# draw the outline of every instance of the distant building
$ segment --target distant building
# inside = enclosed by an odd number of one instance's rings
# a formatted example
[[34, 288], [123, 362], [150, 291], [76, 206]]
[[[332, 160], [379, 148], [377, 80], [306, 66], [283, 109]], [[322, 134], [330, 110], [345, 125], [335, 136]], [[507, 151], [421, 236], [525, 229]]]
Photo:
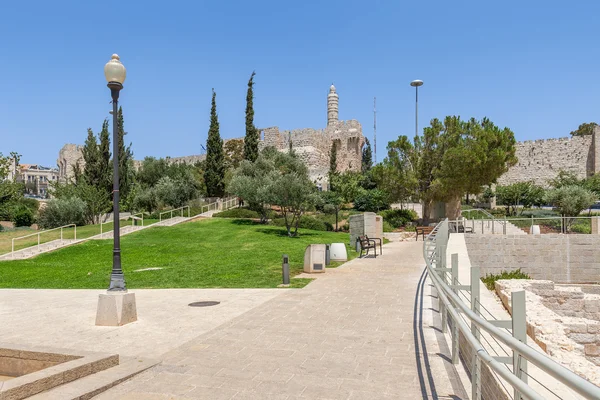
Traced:
[[48, 193], [49, 183], [57, 181], [59, 177], [59, 170], [56, 168], [44, 167], [39, 165], [27, 164], [21, 164], [19, 167], [19, 171], [17, 177], [17, 182], [23, 182], [26, 186], [26, 190], [31, 194], [43, 197], [47, 197]]

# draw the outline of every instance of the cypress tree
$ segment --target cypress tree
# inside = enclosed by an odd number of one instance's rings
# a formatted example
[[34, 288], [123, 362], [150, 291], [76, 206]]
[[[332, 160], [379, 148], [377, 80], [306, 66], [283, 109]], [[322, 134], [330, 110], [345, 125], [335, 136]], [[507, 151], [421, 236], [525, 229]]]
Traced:
[[207, 190], [208, 197], [222, 197], [224, 193], [224, 188], [225, 166], [224, 159], [223, 142], [220, 136], [218, 118], [216, 108], [216, 94], [213, 88], [212, 95], [210, 123], [207, 141], [206, 164], [204, 174], [204, 178]]
[[330, 154], [330, 166], [329, 171], [330, 179], [331, 181], [331, 177], [337, 173], [337, 148], [335, 142], [333, 142], [331, 147]]
[[253, 89], [255, 72], [253, 72], [248, 83], [246, 102], [247, 102], [246, 109], [246, 133], [244, 141], [244, 159], [254, 162], [258, 156], [258, 151], [259, 133], [257, 129], [254, 125], [253, 95]]
[[82, 152], [83, 157], [85, 164], [83, 175], [84, 180], [90, 185], [97, 186], [101, 180], [99, 174], [98, 167], [100, 158], [97, 140], [91, 128], [88, 128], [87, 133], [87, 137]]
[[121, 199], [126, 200], [131, 190], [131, 187], [133, 183], [133, 154], [131, 150], [131, 143], [126, 147], [124, 143], [125, 142], [124, 138], [127, 133], [124, 129], [124, 121], [122, 107], [119, 107], [118, 114], [118, 128], [117, 137], [119, 164], [119, 178]]
[[109, 198], [113, 188], [113, 179], [112, 174], [113, 170], [111, 162], [110, 141], [110, 136], [108, 128], [110, 123], [105, 119], [102, 126], [102, 129], [99, 135], [99, 142], [98, 151], [99, 155], [97, 168], [99, 181], [95, 186], [99, 188], [104, 188]]
[[362, 162], [361, 169], [363, 173], [363, 174], [368, 172], [372, 167], [373, 162], [372, 159], [372, 152], [370, 144], [368, 138], [365, 138], [365, 144], [362, 150]]

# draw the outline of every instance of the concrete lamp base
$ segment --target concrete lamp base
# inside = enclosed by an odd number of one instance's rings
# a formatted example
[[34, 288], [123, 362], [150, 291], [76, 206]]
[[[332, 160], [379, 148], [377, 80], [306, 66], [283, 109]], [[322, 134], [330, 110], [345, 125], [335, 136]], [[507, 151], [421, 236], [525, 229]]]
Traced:
[[119, 292], [107, 292], [107, 294], [100, 294], [99, 299], [95, 324], [98, 326], [120, 326], [137, 321], [137, 314], [135, 297], [135, 293]]

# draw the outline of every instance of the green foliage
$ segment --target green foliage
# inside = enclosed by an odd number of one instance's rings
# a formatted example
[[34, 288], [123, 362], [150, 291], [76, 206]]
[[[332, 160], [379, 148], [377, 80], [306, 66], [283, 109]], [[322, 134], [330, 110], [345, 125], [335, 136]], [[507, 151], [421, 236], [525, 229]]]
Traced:
[[133, 199], [133, 209], [140, 211], [144, 211], [152, 213], [158, 209], [158, 199], [157, 194], [155, 188], [151, 187], [146, 189], [141, 188], [137, 190]]
[[225, 142], [223, 148], [224, 152], [225, 160], [224, 159], [226, 169], [234, 169], [238, 168], [241, 162], [244, 158], [244, 141], [240, 139], [230, 139]]
[[550, 180], [549, 183], [553, 188], [560, 188], [566, 186], [580, 185], [581, 183], [580, 181], [574, 173], [569, 171], [561, 170], [554, 179]]
[[394, 232], [396, 228], [391, 223], [384, 219], [383, 226], [383, 232]]
[[394, 209], [388, 210], [381, 211], [377, 214], [384, 218], [384, 223], [387, 222], [394, 228], [404, 227], [412, 222], [417, 220], [418, 216], [416, 212], [410, 209]]
[[[298, 225], [299, 228], [320, 231], [333, 231], [333, 226], [329, 223], [321, 220], [312, 216], [304, 215], [300, 217]], [[271, 221], [271, 224], [277, 226], [286, 226], [286, 222], [284, 218], [276, 218]]]
[[[133, 188], [135, 176], [134, 177], [133, 158], [133, 153], [131, 149], [131, 143], [127, 146], [125, 146], [125, 136], [127, 133], [124, 129], [124, 120], [121, 106], [118, 110], [117, 127], [118, 162], [119, 166], [119, 188], [121, 199], [125, 205], [130, 204], [129, 197]], [[130, 209], [126, 205], [125, 209]]]
[[416, 194], [424, 203], [424, 219], [428, 221], [433, 201], [447, 201], [459, 199], [466, 193], [480, 193], [483, 187], [492, 183], [517, 161], [515, 155], [515, 141], [513, 132], [509, 128], [499, 129], [487, 117], [480, 121], [473, 118], [465, 122], [456, 116], [448, 116], [442, 121], [435, 119], [423, 131], [423, 135], [416, 138], [413, 145], [406, 136], [400, 136], [396, 142], [391, 142], [388, 151], [388, 161], [411, 187], [416, 183]]
[[7, 177], [11, 168], [12, 160], [11, 158], [7, 156], [3, 156], [1, 152], [0, 153], [0, 181], [4, 181]]
[[338, 228], [339, 212], [343, 205], [344, 201], [342, 197], [339, 193], [332, 191], [324, 191], [319, 193], [319, 200], [316, 205], [326, 213], [335, 215], [335, 229], [337, 232]]
[[333, 141], [331, 146], [330, 153], [329, 179], [330, 183], [330, 190], [335, 190], [334, 181], [334, 179], [337, 174], [337, 146], [336, 141]]
[[237, 218], [256, 219], [260, 218], [260, 214], [256, 211], [245, 208], [234, 208], [213, 214], [213, 217], [228, 218]]
[[387, 193], [381, 190], [377, 189], [371, 190], [361, 190], [354, 200], [354, 207], [356, 210], [363, 211], [378, 212], [382, 210], [390, 209], [390, 202]]
[[578, 216], [580, 212], [594, 204], [596, 197], [592, 192], [580, 186], [572, 185], [564, 186], [555, 189], [549, 190], [546, 194], [545, 198], [546, 202], [553, 205], [556, 211], [567, 217], [573, 217]]
[[482, 282], [486, 285], [487, 289], [491, 290], [495, 290], [495, 282], [498, 280], [523, 279], [531, 279], [530, 276], [523, 272], [519, 269], [511, 271], [503, 271], [499, 274], [486, 274], [485, 278], [482, 278]]
[[361, 170], [363, 174], [364, 174], [368, 173], [371, 169], [373, 165], [372, 152], [370, 143], [368, 139], [369, 138], [365, 138], [365, 143], [362, 150], [362, 161]]
[[175, 180], [168, 176], [165, 176], [159, 180], [154, 189], [156, 193], [156, 197], [158, 201], [159, 207], [168, 207], [179, 208], [194, 197], [196, 193], [194, 187], [181, 180]]
[[145, 157], [137, 173], [137, 181], [143, 188], [147, 188], [155, 186], [161, 178], [167, 175], [167, 171], [169, 170], [169, 166], [166, 160], [162, 158], [158, 159], [151, 157]]
[[212, 97], [210, 119], [210, 126], [208, 134], [207, 143], [206, 163], [204, 173], [204, 181], [206, 185], [207, 193], [209, 197], [221, 197], [224, 195], [225, 183], [224, 185], [225, 170], [223, 146], [223, 142], [220, 136], [218, 118], [216, 108], [216, 94], [213, 88]]
[[34, 221], [34, 216], [32, 212], [28, 208], [24, 207], [19, 207], [12, 217], [12, 221], [16, 227], [28, 227], [32, 225]]
[[266, 222], [267, 218], [267, 202], [270, 179], [275, 172], [273, 162], [264, 151], [254, 163], [246, 160], [242, 161], [239, 168], [235, 170], [229, 185], [228, 192], [233, 193], [249, 205], [251, 209], [257, 211], [260, 215], [262, 223]]
[[363, 182], [365, 178], [361, 173], [357, 172], [347, 171], [347, 172], [335, 174], [331, 179], [331, 185], [337, 193], [341, 196], [345, 203], [351, 203], [361, 191]]
[[85, 221], [86, 205], [84, 201], [76, 197], [70, 197], [72, 198], [60, 199], [53, 199], [47, 202], [46, 207], [39, 212], [38, 222], [39, 226], [45, 229], [53, 228], [70, 224], [84, 225]]
[[[542, 187], [529, 182], [519, 182], [510, 185], [502, 186], [497, 186], [496, 191], [497, 203], [506, 206], [506, 214], [515, 216], [520, 214], [524, 208], [529, 208], [533, 206], [541, 207], [544, 203], [545, 189]], [[521, 208], [517, 207], [520, 205], [524, 207]]]
[[402, 136], [398, 140], [390, 142], [387, 147], [388, 151], [388, 155], [383, 162], [373, 167], [370, 174], [378, 189], [385, 191], [388, 195], [390, 201], [403, 203], [407, 202], [416, 194], [417, 184], [416, 176], [412, 167], [412, 161], [410, 160], [412, 148], [406, 137]]
[[253, 72], [248, 82], [248, 85], [246, 101], [246, 133], [244, 141], [244, 159], [253, 162], [258, 158], [258, 150], [259, 134], [258, 130], [254, 125], [253, 93], [254, 80], [255, 72]]
[[572, 136], [577, 136], [592, 135], [596, 126], [598, 126], [598, 124], [594, 122], [589, 122], [591, 123], [583, 123], [579, 125], [578, 129], [570, 132], [571, 137]]

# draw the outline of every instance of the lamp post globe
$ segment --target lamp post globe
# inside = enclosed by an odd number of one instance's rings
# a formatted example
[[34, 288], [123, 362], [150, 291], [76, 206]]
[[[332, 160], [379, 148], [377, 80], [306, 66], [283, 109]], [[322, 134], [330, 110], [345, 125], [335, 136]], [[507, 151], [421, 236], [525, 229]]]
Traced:
[[415, 109], [415, 138], [418, 137], [418, 88], [423, 85], [423, 81], [421, 80], [414, 80], [410, 82], [410, 86], [415, 87], [416, 94]]
[[110, 61], [104, 66], [104, 72], [107, 84], [111, 91], [112, 103], [113, 107], [111, 113], [113, 117], [113, 217], [113, 264], [108, 292], [127, 292], [123, 271], [121, 265], [120, 235], [119, 216], [120, 213], [119, 208], [120, 195], [119, 190], [119, 157], [118, 122], [118, 100], [120, 91], [126, 78], [126, 69], [120, 60], [118, 54], [113, 54]]

